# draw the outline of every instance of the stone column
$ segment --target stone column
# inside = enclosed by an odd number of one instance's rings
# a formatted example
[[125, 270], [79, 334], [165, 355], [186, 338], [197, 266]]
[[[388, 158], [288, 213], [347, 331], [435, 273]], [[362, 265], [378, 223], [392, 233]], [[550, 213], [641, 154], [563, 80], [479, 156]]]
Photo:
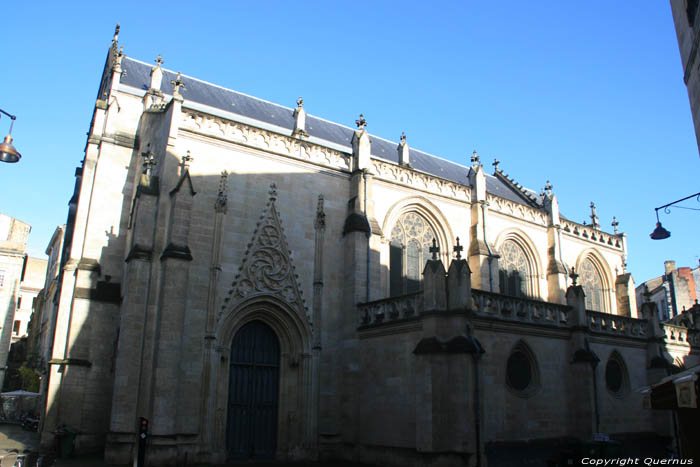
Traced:
[[549, 215], [547, 232], [548, 240], [548, 259], [547, 272], [548, 294], [548, 301], [555, 303], [563, 304], [567, 303], [566, 294], [567, 281], [566, 276], [566, 269], [563, 264], [561, 254], [561, 234], [558, 201], [556, 197], [552, 192], [552, 187], [548, 180], [545, 188], [544, 205]]
[[585, 295], [582, 287], [576, 284], [576, 275], [572, 270], [573, 283], [568, 289], [566, 295], [567, 304], [571, 307], [569, 314], [569, 322], [572, 327], [572, 335], [569, 348], [571, 359], [571, 369], [568, 380], [568, 395], [570, 419], [569, 424], [571, 435], [579, 439], [589, 439], [596, 430], [597, 407], [595, 381], [595, 372], [599, 359], [589, 348], [587, 339], [588, 327], [585, 306]]
[[492, 291], [498, 291], [498, 274], [493, 272], [497, 270], [497, 263], [493, 264], [498, 257], [492, 253], [486, 237], [487, 228], [488, 206], [486, 199], [486, 180], [483, 167], [475, 151], [472, 160], [473, 164], [469, 173], [469, 178], [472, 189], [471, 220], [471, 226], [470, 243], [468, 251], [468, 261], [472, 275], [472, 281], [475, 286], [483, 290]]
[[617, 276], [615, 284], [615, 288], [617, 304], [617, 310], [619, 315], [638, 318], [635, 288], [634, 281], [630, 273], [624, 273]]
[[452, 260], [447, 275], [447, 309], [451, 311], [461, 312], [474, 309], [471, 290], [471, 272], [468, 264], [466, 260], [462, 258], [460, 252], [462, 247], [459, 243], [459, 238], [457, 238], [457, 245], [454, 247], [457, 252], [457, 258]]

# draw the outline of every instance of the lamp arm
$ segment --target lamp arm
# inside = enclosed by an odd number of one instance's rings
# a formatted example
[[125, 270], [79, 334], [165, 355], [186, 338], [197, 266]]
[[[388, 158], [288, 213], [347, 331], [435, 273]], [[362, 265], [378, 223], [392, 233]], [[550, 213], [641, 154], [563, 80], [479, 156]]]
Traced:
[[[686, 197], [667, 204], [655, 208], [655, 211], [657, 211], [657, 217], [658, 215], [658, 210], [661, 209], [668, 208], [668, 207], [678, 203], [684, 201], [693, 197], [698, 197], [698, 198], [700, 202], [700, 192], [693, 194]], [[667, 212], [668, 214], [668, 211], [664, 211]]]
[[12, 121], [16, 120], [16, 116], [8, 113], [9, 112], [3, 111], [5, 110], [0, 109], [0, 113], [4, 114], [9, 117], [10, 117]]

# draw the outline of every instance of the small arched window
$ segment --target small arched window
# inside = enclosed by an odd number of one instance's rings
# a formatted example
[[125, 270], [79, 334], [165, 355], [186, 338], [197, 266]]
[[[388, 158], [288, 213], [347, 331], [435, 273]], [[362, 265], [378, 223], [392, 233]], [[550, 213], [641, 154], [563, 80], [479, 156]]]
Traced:
[[499, 279], [500, 293], [506, 295], [518, 297], [523, 297], [532, 295], [532, 280], [530, 263], [524, 250], [516, 241], [507, 238], [500, 247], [499, 272]]
[[579, 274], [585, 295], [585, 302], [587, 310], [602, 312], [604, 311], [604, 293], [603, 280], [600, 273], [591, 259], [587, 257], [581, 262]]
[[540, 383], [540, 378], [539, 371], [536, 360], [533, 353], [525, 343], [521, 341], [514, 346], [506, 363], [506, 385], [514, 394], [520, 397], [529, 397], [535, 394], [539, 387]]
[[429, 224], [426, 219], [416, 212], [407, 212], [400, 216], [392, 230], [390, 245], [390, 295], [395, 296], [418, 291], [421, 287], [422, 273], [426, 263], [430, 257], [429, 249], [432, 245], [433, 239], [437, 240], [438, 238], [434, 230]]
[[612, 351], [605, 368], [605, 380], [606, 386], [609, 392], [616, 397], [624, 397], [627, 393], [629, 389], [629, 379], [624, 361], [621, 356], [617, 351]]

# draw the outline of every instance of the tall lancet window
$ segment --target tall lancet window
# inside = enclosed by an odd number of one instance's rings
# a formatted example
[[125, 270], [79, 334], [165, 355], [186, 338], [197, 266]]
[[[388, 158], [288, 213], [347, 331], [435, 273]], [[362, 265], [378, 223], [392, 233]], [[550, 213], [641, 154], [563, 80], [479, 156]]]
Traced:
[[433, 238], [437, 240], [437, 236], [434, 230], [422, 216], [414, 212], [408, 212], [400, 216], [392, 231], [390, 246], [390, 296], [395, 296], [418, 291], [421, 287], [422, 272], [430, 255], [429, 249], [432, 245]]
[[530, 264], [525, 252], [521, 246], [513, 240], [508, 239], [503, 242], [500, 248], [499, 271], [499, 277], [500, 293], [506, 295], [518, 297], [523, 297], [531, 295], [531, 281]]
[[602, 277], [593, 262], [590, 258], [585, 258], [581, 263], [579, 272], [581, 284], [585, 294], [585, 302], [587, 310], [604, 312], [604, 290]]

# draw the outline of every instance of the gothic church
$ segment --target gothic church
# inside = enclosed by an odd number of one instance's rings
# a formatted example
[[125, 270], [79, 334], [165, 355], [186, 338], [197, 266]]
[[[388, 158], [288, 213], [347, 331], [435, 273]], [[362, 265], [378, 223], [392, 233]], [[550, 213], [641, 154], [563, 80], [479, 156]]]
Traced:
[[131, 465], [137, 454], [140, 416], [148, 420], [147, 465], [166, 466], [253, 460], [342, 459], [386, 465], [507, 465], [506, 452], [525, 458], [542, 458], [542, 445], [553, 453], [563, 440], [588, 440], [596, 433], [633, 441], [657, 440], [671, 435], [670, 414], [644, 410], [641, 389], [666, 375], [665, 368], [677, 357], [689, 366], [698, 362], [697, 341], [673, 340], [648, 303], [638, 313], [632, 276], [626, 272], [626, 235], [603, 231], [593, 210], [591, 224], [583, 225], [563, 217], [550, 183], [540, 193], [524, 188], [495, 165], [489, 174], [476, 153], [467, 167], [410, 148], [405, 136], [397, 143], [367, 133], [362, 115], [353, 129], [309, 115], [301, 99], [290, 109], [183, 75], [125, 56], [114, 36], [101, 79], [82, 165], [76, 172], [75, 191], [70, 201], [48, 373], [42, 443], [52, 445], [59, 425], [77, 430], [77, 452], [103, 452], [109, 465]]

